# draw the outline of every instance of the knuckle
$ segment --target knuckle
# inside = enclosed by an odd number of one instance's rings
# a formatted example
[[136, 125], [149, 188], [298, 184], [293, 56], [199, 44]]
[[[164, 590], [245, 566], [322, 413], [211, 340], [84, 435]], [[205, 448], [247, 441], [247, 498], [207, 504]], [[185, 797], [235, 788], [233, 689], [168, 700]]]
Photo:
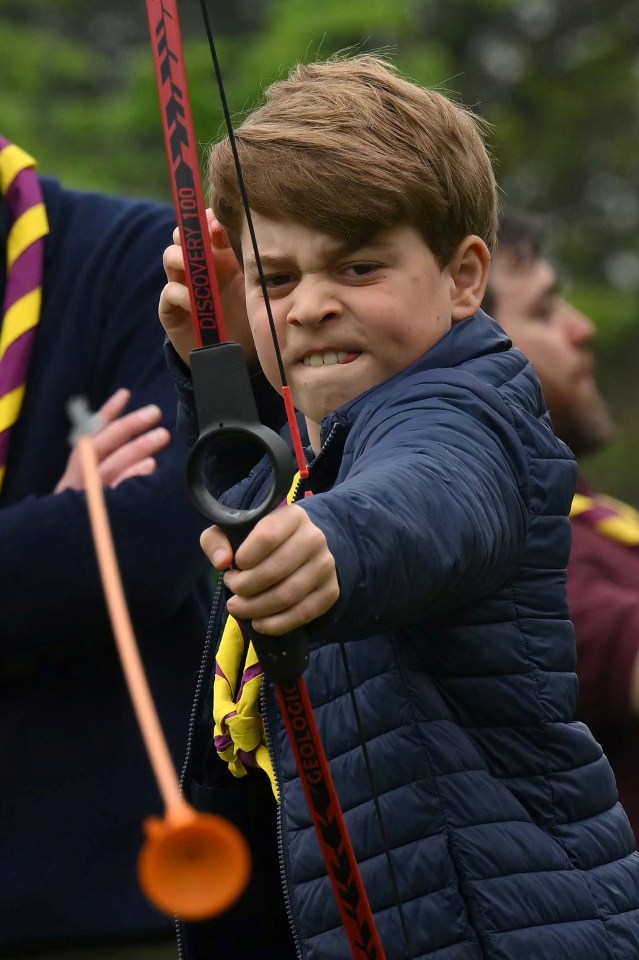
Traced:
[[318, 588], [316, 595], [318, 609], [315, 614], [318, 616], [324, 613], [333, 606], [335, 602], [339, 599], [339, 588], [337, 583], [332, 580]]
[[309, 534], [309, 540], [314, 550], [314, 552], [319, 553], [327, 549], [327, 541], [324, 532], [317, 526], [311, 523]]
[[287, 610], [293, 607], [300, 600], [299, 589], [294, 583], [283, 581], [276, 590], [278, 605], [282, 610]]
[[166, 294], [166, 298], [170, 304], [180, 306], [185, 298], [185, 295], [188, 299], [188, 292], [187, 288], [176, 280], [172, 280], [166, 284], [164, 290]]
[[181, 247], [176, 244], [173, 244], [165, 249], [163, 256], [163, 263], [165, 268], [172, 270], [181, 269], [183, 262], [183, 256]]
[[279, 531], [278, 518], [273, 514], [269, 514], [259, 522], [254, 531], [253, 536], [256, 544], [262, 551], [271, 552], [279, 542], [278, 529]]
[[322, 553], [319, 559], [319, 568], [322, 575], [327, 579], [334, 577], [336, 571], [334, 558], [330, 552], [327, 551]]
[[312, 622], [319, 614], [318, 610], [315, 603], [305, 602], [301, 602], [294, 611], [294, 625], [291, 629], [298, 627], [304, 626]]

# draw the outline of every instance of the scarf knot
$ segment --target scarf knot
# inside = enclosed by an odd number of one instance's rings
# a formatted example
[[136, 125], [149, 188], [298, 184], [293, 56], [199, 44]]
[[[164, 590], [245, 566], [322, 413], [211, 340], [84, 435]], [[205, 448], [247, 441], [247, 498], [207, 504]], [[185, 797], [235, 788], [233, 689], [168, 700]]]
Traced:
[[[246, 776], [248, 768], [256, 767], [264, 771], [269, 777], [275, 798], [279, 801], [279, 791], [260, 710], [260, 700], [263, 681], [263, 671], [244, 625], [229, 616], [224, 627], [216, 658], [213, 687], [214, 745], [220, 757], [228, 764], [230, 772], [236, 777]], [[288, 503], [293, 502], [301, 477], [297, 472], [287, 498]]]

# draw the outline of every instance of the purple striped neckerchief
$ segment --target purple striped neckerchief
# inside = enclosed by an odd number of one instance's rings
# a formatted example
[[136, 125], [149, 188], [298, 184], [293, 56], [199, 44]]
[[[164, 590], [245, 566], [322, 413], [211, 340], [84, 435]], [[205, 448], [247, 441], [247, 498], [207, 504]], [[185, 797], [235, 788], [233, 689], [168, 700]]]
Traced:
[[589, 525], [603, 536], [634, 550], [639, 550], [639, 512], [631, 506], [613, 498], [596, 492], [589, 487], [581, 477], [570, 510], [570, 520]]
[[0, 191], [9, 210], [11, 219], [6, 246], [6, 280], [0, 336], [0, 490], [5, 477], [11, 432], [21, 412], [26, 386], [27, 373], [35, 339], [37, 325], [40, 319], [44, 265], [44, 238], [49, 231], [41, 187], [34, 169], [35, 161], [19, 147], [0, 135]]

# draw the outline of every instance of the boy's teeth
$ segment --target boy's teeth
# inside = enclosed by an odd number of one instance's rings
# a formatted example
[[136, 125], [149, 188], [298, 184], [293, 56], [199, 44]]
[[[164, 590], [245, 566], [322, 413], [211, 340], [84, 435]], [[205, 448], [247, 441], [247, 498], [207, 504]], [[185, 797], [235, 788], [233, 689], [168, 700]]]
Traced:
[[333, 351], [328, 351], [325, 353], [314, 353], [304, 358], [304, 364], [312, 366], [330, 365], [335, 364], [344, 359], [349, 355], [345, 352], [341, 351], [337, 353]]

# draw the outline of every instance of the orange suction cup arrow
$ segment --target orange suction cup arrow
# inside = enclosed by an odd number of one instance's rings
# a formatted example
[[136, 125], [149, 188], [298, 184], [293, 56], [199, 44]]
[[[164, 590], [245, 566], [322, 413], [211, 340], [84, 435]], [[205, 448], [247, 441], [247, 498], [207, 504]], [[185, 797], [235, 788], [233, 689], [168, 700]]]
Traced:
[[182, 808], [168, 811], [164, 819], [150, 817], [145, 822], [147, 838], [139, 859], [138, 872], [141, 887], [148, 899], [163, 912], [176, 915], [185, 920], [200, 920], [223, 912], [235, 902], [247, 886], [251, 870], [248, 846], [242, 834], [228, 820], [209, 814], [198, 813], [185, 803]]
[[251, 860], [248, 845], [238, 829], [222, 817], [196, 812], [181, 796], [178, 782], [147, 681], [132, 627], [116, 558], [93, 440], [89, 434], [95, 428], [95, 419], [82, 398], [74, 398], [67, 406], [74, 427], [72, 439], [76, 444], [83, 474], [92, 531], [103, 587], [118, 651], [131, 698], [146, 748], [165, 806], [164, 818], [150, 817], [145, 824], [147, 838], [140, 856], [138, 872], [142, 890], [151, 902], [163, 912], [188, 920], [201, 920], [227, 910], [246, 888], [250, 876]]

